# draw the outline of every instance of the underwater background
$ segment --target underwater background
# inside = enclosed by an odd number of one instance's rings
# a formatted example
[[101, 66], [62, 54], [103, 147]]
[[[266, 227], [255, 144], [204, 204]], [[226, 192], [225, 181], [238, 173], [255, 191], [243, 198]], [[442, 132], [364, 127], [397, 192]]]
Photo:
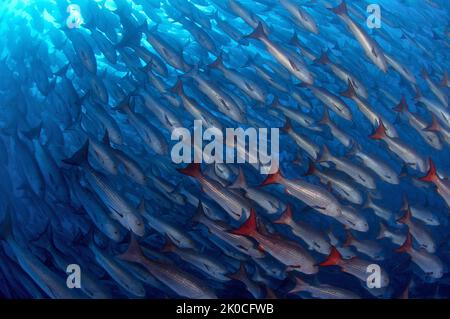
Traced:
[[[0, 0], [0, 297], [5, 298], [399, 298], [448, 298], [450, 294], [449, 266], [450, 146], [449, 70], [450, 4], [447, 0], [324, 1], [290, 0], [11, 0]], [[243, 163], [179, 163], [172, 153], [178, 143], [177, 127], [193, 132], [194, 120], [201, 120], [205, 128], [279, 129], [279, 141], [273, 134], [256, 142], [279, 145], [279, 170], [263, 175], [261, 158]], [[238, 154], [250, 155], [251, 149], [233, 142]], [[197, 142], [190, 137], [182, 141], [187, 149]]]

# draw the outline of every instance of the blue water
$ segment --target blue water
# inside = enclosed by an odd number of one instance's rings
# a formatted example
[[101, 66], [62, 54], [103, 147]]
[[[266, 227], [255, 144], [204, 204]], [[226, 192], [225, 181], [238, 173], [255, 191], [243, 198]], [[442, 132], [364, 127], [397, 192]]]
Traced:
[[[409, 298], [446, 298], [450, 296], [448, 223], [450, 187], [448, 183], [450, 145], [448, 108], [449, 84], [443, 80], [449, 69], [449, 2], [444, 0], [416, 1], [348, 1], [349, 17], [378, 47], [376, 54], [389, 56], [415, 79], [408, 79], [385, 60], [387, 73], [374, 64], [345, 22], [329, 9], [338, 5], [337, 1], [293, 1], [313, 20], [318, 30], [316, 34], [297, 21], [285, 6], [274, 0], [238, 0], [250, 14], [250, 22], [225, 1], [215, 0], [139, 0], [74, 1], [56, 0], [16, 0], [0, 3], [0, 215], [2, 219], [0, 255], [0, 297], [11, 298], [93, 297], [81, 289], [66, 288], [67, 264], [77, 264], [81, 267], [82, 281], [92, 279], [92, 287], [112, 298], [174, 298], [186, 296], [141, 268], [151, 279], [145, 282], [131, 263], [123, 263], [117, 256], [125, 251], [132, 233], [138, 238], [147, 258], [158, 261], [192, 277], [219, 298], [265, 298], [269, 289], [279, 298], [312, 298], [310, 293], [289, 294], [297, 277], [312, 285], [329, 285], [342, 288], [362, 298], [397, 298], [409, 287]], [[217, 239], [203, 224], [191, 222], [199, 199], [214, 208], [213, 218], [228, 231], [239, 228], [248, 216], [248, 207], [254, 208], [260, 221], [269, 230], [268, 238], [300, 245], [317, 264], [327, 259], [327, 255], [314, 250], [285, 226], [273, 223], [283, 211], [271, 214], [247, 192], [230, 188], [241, 167], [249, 186], [257, 188], [267, 177], [249, 163], [224, 165], [231, 173], [218, 178], [228, 198], [234, 194], [245, 203], [240, 220], [232, 217], [223, 198], [217, 199], [196, 179], [176, 171], [188, 165], [174, 163], [170, 152], [176, 141], [171, 138], [173, 119], [192, 132], [194, 117], [172, 89], [178, 79], [183, 83], [184, 93], [225, 128], [283, 128], [289, 115], [270, 105], [277, 96], [286, 108], [308, 116], [314, 122], [303, 126], [291, 116], [294, 131], [311, 141], [319, 156], [312, 156], [284, 131], [280, 130], [279, 152], [281, 174], [290, 180], [298, 179], [320, 187], [344, 206], [351, 206], [368, 225], [367, 231], [351, 230], [354, 238], [378, 245], [383, 260], [377, 260], [352, 246], [343, 247], [348, 231], [343, 224], [285, 191], [282, 184], [259, 187], [284, 204], [291, 203], [295, 219], [320, 232], [329, 244], [341, 248], [344, 259], [352, 257], [380, 265], [390, 277], [389, 285], [382, 289], [369, 289], [363, 281], [335, 267], [320, 266], [313, 275], [291, 269], [257, 239], [250, 240], [254, 250], [260, 249], [271, 266], [262, 267], [252, 258]], [[411, 259], [410, 254], [394, 252], [401, 245], [379, 236], [381, 222], [404, 238], [408, 231], [412, 233], [414, 250], [420, 251], [421, 239], [411, 228], [416, 226], [430, 236], [436, 248], [425, 256], [440, 263], [443, 274], [434, 279]], [[389, 183], [367, 167], [320, 121], [326, 108], [332, 121], [365, 152], [375, 155], [392, 168], [399, 177], [399, 183]], [[309, 163], [314, 163], [321, 172], [330, 169], [351, 182], [363, 196], [363, 202], [352, 203], [338, 194], [332, 183], [322, 182], [315, 176], [305, 176]], [[388, 149], [389, 142], [370, 139], [381, 119], [395, 128], [399, 137], [385, 139], [398, 141], [416, 153], [425, 168], [416, 168]], [[377, 124], [366, 117], [353, 99], [339, 95], [349, 87], [331, 68], [338, 64], [365, 87], [368, 97], [360, 99], [372, 108], [377, 118]], [[352, 173], [318, 161], [325, 144], [336, 157], [348, 159], [375, 179], [376, 189], [370, 190], [351, 178]], [[199, 67], [200, 77], [213, 84], [239, 108], [246, 119], [238, 120], [211, 99], [190, 76], [195, 65]], [[266, 28], [268, 39], [291, 57], [291, 71], [261, 40], [244, 38], [237, 42], [217, 21], [231, 25], [240, 36], [250, 34], [260, 22]], [[425, 128], [431, 124], [434, 114], [441, 127], [433, 136], [438, 146], [433, 147], [409, 122], [408, 115], [393, 111], [402, 97]], [[221, 71], [208, 66], [221, 54], [225, 66], [264, 91], [264, 101], [258, 101]], [[405, 196], [412, 207], [424, 206], [434, 223], [414, 216], [410, 228], [395, 221], [405, 213], [400, 210]], [[346, 120], [314, 93], [314, 88], [321, 88], [338, 97], [350, 110], [353, 118]], [[199, 258], [193, 262], [182, 257], [186, 254], [214, 262], [229, 276], [245, 265], [247, 279], [217, 279]], [[161, 38], [186, 67], [176, 67], [144, 32]], [[366, 19], [371, 15], [366, 11], [368, 4], [378, 4], [381, 9], [380, 28], [369, 29]], [[89, 164], [69, 165], [67, 160], [82, 147], [89, 140]], [[436, 165], [442, 186], [419, 181], [429, 170], [429, 158]], [[149, 128], [167, 146], [160, 152], [145, 139], [142, 126]], [[302, 84], [292, 69], [299, 68], [295, 60], [315, 78], [312, 86]], [[69, 4], [78, 6], [80, 13], [77, 28], [68, 28]], [[122, 200], [120, 206], [99, 189], [96, 175]], [[369, 196], [389, 214], [385, 220], [366, 204]], [[144, 181], [140, 183], [124, 163], [129, 158], [137, 165]], [[139, 232], [139, 226], [127, 224], [127, 213], [145, 223], [145, 234]], [[169, 253], [161, 250], [168, 237], [179, 248]], [[202, 164], [203, 174], [213, 180], [214, 165]], [[332, 61], [326, 65], [313, 61], [326, 52]], [[271, 75], [274, 83], [270, 83], [257, 71], [262, 68]], [[151, 96], [159, 108], [143, 103], [145, 94]], [[146, 217], [136, 208], [143, 198], [146, 203]], [[302, 48], [292, 45], [291, 39], [296, 33]], [[135, 106], [128, 113], [119, 107], [125, 103]], [[114, 263], [115, 269], [105, 267], [105, 258]], [[433, 103], [444, 111], [431, 109], [427, 103]], [[165, 228], [148, 216], [173, 227]], [[339, 239], [337, 243], [328, 237], [329, 232]], [[418, 99], [418, 91], [430, 102]], [[304, 102], [300, 103], [294, 93], [300, 94]], [[100, 45], [99, 37], [111, 46]], [[105, 129], [109, 134], [109, 141], [104, 139]], [[270, 272], [280, 270], [280, 278]], [[208, 48], [207, 39], [215, 48]]]

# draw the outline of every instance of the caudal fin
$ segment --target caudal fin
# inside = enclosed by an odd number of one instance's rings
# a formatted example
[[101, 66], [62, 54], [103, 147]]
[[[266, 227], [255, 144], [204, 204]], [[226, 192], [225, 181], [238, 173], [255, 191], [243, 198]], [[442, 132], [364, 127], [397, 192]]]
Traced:
[[334, 266], [339, 265], [342, 261], [343, 260], [341, 255], [337, 249], [333, 246], [332, 247], [331, 252], [325, 261], [319, 264], [319, 266]]
[[397, 222], [402, 224], [406, 224], [411, 220], [412, 216], [412, 214], [409, 205], [408, 206], [405, 212], [405, 213], [402, 217], [397, 220]]
[[346, 91], [341, 92], [341, 96], [343, 96], [351, 99], [352, 98], [357, 96], [356, 90], [355, 89], [350, 79], [348, 81], [348, 86]]
[[308, 170], [307, 171], [304, 175], [304, 176], [308, 176], [313, 175], [316, 171], [317, 169], [313, 161], [311, 160], [309, 160]]
[[268, 185], [271, 184], [278, 184], [282, 182], [284, 177], [282, 175], [279, 169], [277, 172], [273, 174], [269, 174], [266, 179], [265, 179], [261, 185], [262, 186]]
[[202, 173], [200, 163], [191, 163], [186, 168], [180, 169], [176, 169], [181, 173], [195, 178], [199, 178], [202, 177]]
[[399, 253], [409, 252], [411, 250], [412, 246], [412, 237], [409, 231], [406, 237], [405, 241], [398, 249], [394, 250]]
[[368, 137], [375, 140], [381, 140], [387, 137], [386, 130], [386, 129], [382, 121], [380, 119], [379, 121], [379, 125], [378, 127], [373, 134]]
[[431, 114], [432, 118], [432, 121], [430, 125], [423, 130], [427, 131], [434, 132], [438, 132], [442, 129], [441, 128], [440, 124], [437, 118], [434, 114]]
[[251, 33], [245, 36], [244, 38], [262, 39], [266, 39], [268, 37], [264, 30], [264, 28], [261, 22], [259, 22], [257, 28]]
[[242, 167], [239, 166], [239, 172], [238, 176], [232, 185], [229, 186], [229, 188], [236, 189], [245, 189], [248, 187], [247, 184], [246, 180]]
[[346, 4], [344, 0], [343, 0], [339, 6], [333, 8], [329, 8], [332, 12], [340, 16], [340, 15], [344, 15], [348, 14], [348, 12]]
[[85, 163], [86, 163], [88, 159], [89, 145], [89, 139], [88, 139], [79, 150], [74, 153], [71, 157], [67, 159], [63, 159], [63, 162], [70, 165], [76, 166], [80, 166]]
[[277, 220], [273, 221], [273, 223], [278, 224], [290, 224], [293, 220], [292, 213], [292, 209], [290, 204], [289, 203], [286, 207], [286, 208], [282, 215]]
[[178, 77], [177, 81], [174, 86], [170, 89], [171, 92], [180, 96], [184, 94], [184, 92], [183, 83], [179, 77]]
[[304, 291], [308, 289], [309, 284], [308, 284], [304, 281], [297, 277], [295, 277], [295, 284], [294, 288], [292, 288], [289, 292], [289, 294], [293, 294]]
[[124, 253], [117, 256], [117, 258], [130, 262], [139, 263], [145, 258], [138, 242], [135, 235], [131, 232], [131, 237], [129, 245], [127, 249]]
[[428, 182], [434, 182], [438, 180], [437, 170], [431, 158], [429, 160], [429, 169], [425, 177], [420, 178], [421, 181]]
[[215, 68], [219, 69], [223, 67], [223, 58], [222, 51], [214, 62], [208, 65], [209, 68]]
[[406, 113], [410, 110], [409, 109], [406, 99], [404, 95], [403, 94], [401, 100], [397, 106], [392, 109], [395, 111], [401, 113]]
[[246, 236], [250, 236], [256, 232], [257, 231], [256, 227], [257, 225], [255, 209], [254, 211], [253, 207], [250, 211], [250, 215], [246, 222], [236, 229], [231, 231], [231, 233], [238, 235]]
[[322, 52], [321, 56], [317, 59], [314, 62], [314, 63], [322, 65], [330, 63], [330, 60], [327, 53], [326, 52]]

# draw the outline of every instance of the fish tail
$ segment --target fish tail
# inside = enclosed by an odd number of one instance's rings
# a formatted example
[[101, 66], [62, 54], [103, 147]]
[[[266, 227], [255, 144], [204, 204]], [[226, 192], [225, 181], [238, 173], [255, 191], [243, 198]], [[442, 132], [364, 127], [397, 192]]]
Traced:
[[332, 246], [331, 252], [325, 261], [321, 263], [319, 263], [319, 266], [334, 266], [338, 265], [343, 261], [342, 256], [336, 248], [337, 247]]
[[378, 241], [378, 239], [382, 239], [385, 238], [385, 233], [387, 229], [387, 227], [383, 224], [385, 223], [380, 222], [379, 231], [379, 232], [376, 238]]
[[346, 235], [346, 239], [344, 243], [343, 244], [344, 248], [345, 247], [351, 246], [353, 242], [355, 239], [352, 234], [349, 230], [347, 230]]
[[177, 81], [174, 86], [170, 89], [171, 92], [178, 95], [182, 95], [184, 94], [183, 81], [182, 83], [180, 76], [179, 78], [178, 76]]
[[298, 38], [297, 33], [298, 32], [294, 31], [293, 35], [289, 42], [289, 44], [295, 46], [299, 47], [300, 45], [299, 39]]
[[273, 221], [273, 223], [278, 224], [289, 224], [292, 220], [292, 209], [290, 204], [288, 204], [285, 210], [281, 216], [277, 220]]
[[277, 172], [273, 174], [269, 174], [266, 179], [265, 179], [261, 185], [262, 186], [268, 185], [271, 184], [278, 184], [282, 182], [283, 181], [283, 177], [279, 169], [278, 170]]
[[257, 225], [255, 209], [251, 208], [249, 217], [240, 227], [236, 229], [231, 231], [231, 233], [238, 235], [246, 236], [250, 236], [256, 232], [257, 231], [256, 226]]
[[292, 294], [294, 294], [305, 290], [308, 285], [306, 282], [301, 279], [297, 277], [295, 277], [295, 286], [287, 293]]
[[22, 132], [24, 136], [30, 140], [38, 139], [40, 136], [42, 128], [42, 121], [39, 125], [34, 128], [32, 128], [29, 130], [25, 132]]
[[326, 162], [330, 161], [330, 160], [332, 156], [327, 146], [325, 145], [323, 145], [322, 149], [317, 159], [318, 164], [319, 163], [322, 162]]
[[349, 157], [354, 156], [360, 151], [361, 147], [357, 142], [353, 141], [353, 142], [350, 147], [346, 154], [346, 157]]
[[380, 119], [379, 121], [379, 125], [375, 132], [371, 135], [368, 137], [375, 140], [381, 140], [387, 137], [386, 130], [386, 129], [382, 121]]
[[343, 0], [339, 6], [333, 8], [329, 8], [332, 12], [340, 16], [343, 15], [347, 15], [348, 13], [347, 7], [345, 1]]
[[145, 258], [142, 251], [140, 246], [134, 234], [130, 232], [131, 236], [131, 237], [129, 245], [125, 253], [115, 256], [120, 259], [125, 261], [137, 263], [141, 262]]
[[229, 186], [229, 188], [234, 189], [245, 189], [247, 188], [247, 184], [245, 176], [243, 171], [241, 167], [239, 167], [239, 174], [238, 176], [232, 185]]
[[429, 162], [429, 169], [426, 175], [425, 176], [420, 178], [421, 181], [428, 182], [433, 182], [437, 180], [438, 179], [437, 170], [434, 163], [430, 157]]
[[346, 91], [341, 92], [341, 95], [348, 98], [352, 98], [357, 96], [357, 94], [353, 84], [352, 83], [350, 79], [348, 81], [348, 86]]
[[443, 75], [443, 77], [440, 83], [439, 82], [440, 86], [444, 87], [448, 87], [449, 85], [449, 78], [448, 71], [446, 70]]
[[406, 99], [404, 95], [403, 94], [401, 100], [397, 106], [392, 109], [395, 111], [401, 113], [406, 113], [410, 110], [409, 109]]
[[245, 38], [261, 39], [265, 39], [267, 38], [267, 34], [265, 33], [263, 25], [259, 21], [257, 28], [252, 32], [244, 37]]
[[70, 165], [76, 166], [80, 166], [87, 162], [88, 158], [89, 144], [89, 139], [86, 140], [86, 141], [80, 149], [74, 153], [71, 157], [67, 159], [63, 159], [63, 162]]
[[412, 237], [409, 231], [406, 237], [405, 241], [399, 248], [395, 250], [398, 253], [409, 252], [412, 248]]
[[165, 253], [169, 252], [173, 252], [176, 248], [176, 246], [170, 238], [166, 234], [165, 239], [165, 243], [161, 250], [161, 252]]
[[234, 273], [227, 276], [228, 277], [235, 280], [240, 281], [245, 280], [247, 273], [245, 268], [244, 263], [241, 262], [238, 270]]
[[286, 120], [284, 125], [281, 129], [283, 132], [287, 133], [292, 131], [292, 126], [291, 122], [289, 118], [286, 118]]
[[409, 207], [409, 202], [407, 197], [406, 194], [403, 194], [402, 199], [402, 208], [401, 206], [400, 211], [407, 211]]
[[317, 59], [314, 62], [314, 63], [322, 65], [330, 63], [330, 60], [327, 53], [326, 52], [322, 52], [321, 56]]
[[319, 124], [326, 125], [330, 124], [331, 123], [331, 119], [327, 108], [324, 108], [323, 116], [322, 117], [320, 121], [319, 120]]
[[308, 176], [313, 175], [316, 171], [317, 169], [313, 161], [311, 160], [309, 160], [308, 169], [304, 175], [304, 176]]
[[222, 52], [221, 52], [214, 62], [208, 65], [209, 68], [217, 68], [219, 69], [223, 67], [223, 56]]
[[408, 206], [405, 212], [405, 213], [402, 217], [397, 220], [398, 223], [405, 224], [409, 222], [412, 216], [411, 211], [409, 205]]
[[440, 130], [440, 125], [437, 118], [434, 114], [431, 114], [432, 120], [431, 124], [424, 129], [426, 131], [435, 132], [439, 132]]
[[202, 177], [203, 173], [202, 175], [201, 167], [199, 163], [192, 163], [187, 166], [187, 167], [177, 170], [181, 173], [191, 177], [198, 178]]

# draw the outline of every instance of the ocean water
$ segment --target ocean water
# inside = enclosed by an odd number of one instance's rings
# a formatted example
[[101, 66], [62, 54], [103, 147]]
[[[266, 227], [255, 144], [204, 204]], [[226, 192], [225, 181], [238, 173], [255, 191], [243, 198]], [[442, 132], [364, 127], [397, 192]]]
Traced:
[[[449, 1], [346, 1], [347, 9], [339, 1], [249, 0], [108, 0], [104, 1], [18, 0], [0, 2], [0, 239], [0, 296], [7, 298], [270, 298], [448, 298], [450, 294], [449, 270], [450, 140], [449, 75]], [[267, 137], [254, 140], [258, 149], [267, 144], [276, 167], [267, 175], [259, 161], [223, 163], [224, 158], [208, 164], [205, 154], [200, 165], [192, 164], [196, 146], [200, 149], [213, 140], [226, 149], [215, 133], [200, 144], [189, 136], [183, 145], [193, 153], [180, 161], [178, 132], [194, 134], [194, 120], [203, 120], [203, 129], [245, 129], [271, 132]], [[380, 288], [368, 288], [369, 264], [381, 268]], [[280, 220], [287, 208], [292, 208], [292, 219]], [[244, 152], [252, 152], [251, 137], [241, 141], [250, 145]], [[217, 148], [210, 155], [219, 157], [225, 153]], [[192, 285], [183, 286], [182, 278]]]

